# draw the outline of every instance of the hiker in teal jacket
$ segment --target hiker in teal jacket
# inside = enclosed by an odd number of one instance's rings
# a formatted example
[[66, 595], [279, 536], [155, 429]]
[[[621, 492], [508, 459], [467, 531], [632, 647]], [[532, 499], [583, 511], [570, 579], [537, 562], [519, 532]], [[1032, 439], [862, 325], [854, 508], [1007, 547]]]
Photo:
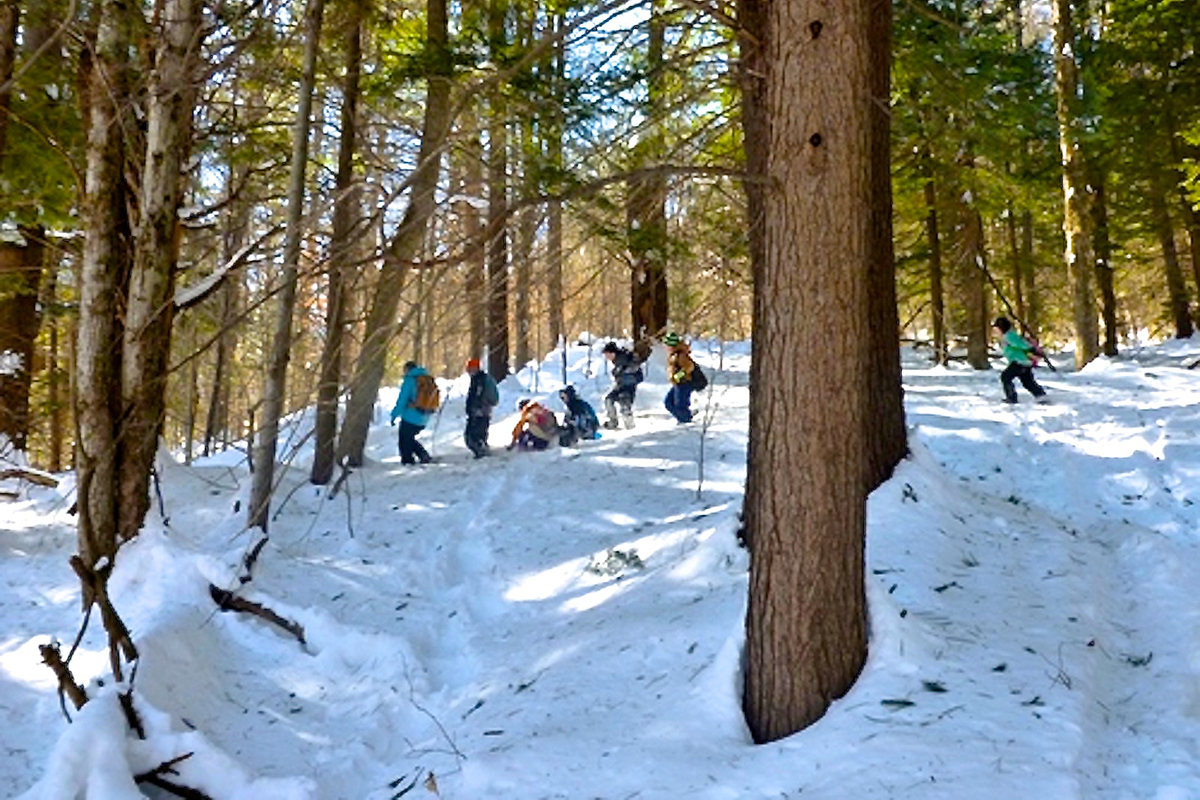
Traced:
[[418, 409], [414, 404], [417, 397], [417, 376], [428, 374], [426, 370], [410, 360], [404, 366], [404, 376], [395, 405], [391, 412], [391, 424], [395, 424], [398, 417], [401, 421], [399, 431], [399, 453], [403, 464], [414, 464], [417, 460], [426, 465], [432, 460], [430, 455], [416, 439], [417, 434], [427, 425], [432, 413]]
[[998, 317], [992, 326], [1001, 332], [1001, 343], [1004, 357], [1010, 362], [1001, 374], [1000, 378], [1004, 393], [1004, 402], [1015, 405], [1018, 401], [1013, 379], [1019, 379], [1024, 387], [1040, 402], [1046, 402], [1046, 392], [1035, 380], [1033, 374], [1033, 355], [1037, 349], [1014, 330], [1006, 317]]

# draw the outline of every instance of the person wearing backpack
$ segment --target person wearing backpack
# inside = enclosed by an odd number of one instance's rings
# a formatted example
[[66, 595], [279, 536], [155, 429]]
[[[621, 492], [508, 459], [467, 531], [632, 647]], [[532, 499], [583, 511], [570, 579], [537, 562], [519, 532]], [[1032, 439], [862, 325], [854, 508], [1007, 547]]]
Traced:
[[1018, 399], [1014, 384], [1014, 379], [1019, 379], [1026, 390], [1032, 394], [1038, 403], [1048, 403], [1045, 390], [1036, 381], [1033, 374], [1033, 356], [1038, 352], [1036, 347], [1013, 330], [1011, 323], [1006, 317], [998, 317], [992, 326], [1001, 332], [1001, 344], [1004, 356], [1010, 362], [1000, 375], [1005, 403], [1016, 404]]
[[599, 420], [592, 406], [580, 397], [573, 386], [568, 385], [560, 391], [559, 396], [566, 408], [563, 429], [559, 440], [560, 446], [568, 447], [583, 439], [598, 439]]
[[432, 414], [437, 410], [440, 399], [435, 379], [428, 372], [413, 361], [404, 364], [404, 376], [395, 405], [391, 412], [391, 424], [400, 419], [398, 442], [402, 464], [414, 464], [418, 460], [423, 464], [431, 463], [432, 458], [422, 445], [416, 440], [416, 436], [425, 428]]
[[603, 428], [615, 430], [618, 426], [618, 406], [626, 428], [633, 428], [634, 424], [632, 409], [638, 385], [644, 376], [640, 362], [632, 352], [619, 346], [613, 341], [609, 341], [601, 351], [612, 366], [611, 373], [614, 383], [613, 387], [604, 398], [607, 415]]
[[513, 430], [512, 439], [507, 449], [517, 448], [522, 451], [535, 450], [539, 451], [547, 449], [550, 445], [558, 440], [559, 426], [555, 414], [543, 405], [527, 398], [522, 398], [517, 405], [522, 414]]
[[476, 459], [489, 455], [488, 438], [492, 411], [499, 401], [498, 387], [494, 379], [485, 371], [481, 369], [480, 359], [471, 359], [466, 362], [466, 370], [471, 376], [470, 383], [466, 396], [465, 407], [467, 418], [464, 434], [464, 441]]
[[690, 346], [672, 331], [664, 337], [663, 341], [669, 348], [667, 363], [667, 372], [671, 386], [664, 401], [665, 407], [680, 424], [692, 422], [693, 414], [690, 408], [691, 396], [698, 382], [703, 381], [701, 387], [708, 384], [699, 367], [690, 356]]

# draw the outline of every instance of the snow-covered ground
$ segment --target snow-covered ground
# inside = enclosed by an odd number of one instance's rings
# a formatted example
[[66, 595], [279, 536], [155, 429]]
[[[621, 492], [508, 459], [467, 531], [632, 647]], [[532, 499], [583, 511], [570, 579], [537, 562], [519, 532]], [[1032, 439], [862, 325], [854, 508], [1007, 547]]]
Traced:
[[[94, 698], [68, 727], [37, 647], [53, 636], [69, 647], [80, 621], [78, 585], [66, 562], [75, 546], [68, 490], [32, 489], [0, 510], [0, 796], [72, 800], [141, 797], [126, 777], [191, 752], [167, 778], [221, 800], [233, 798], [571, 798], [1200, 798], [1200, 493], [1200, 371], [1182, 368], [1200, 354], [1196, 340], [1148, 348], [1071, 373], [1038, 373], [1055, 403], [1002, 406], [996, 374], [930, 367], [906, 353], [906, 400], [912, 455], [869, 501], [870, 662], [855, 688], [812, 728], [772, 745], [752, 746], [740, 716], [738, 674], [748, 563], [735, 538], [745, 469], [748, 346], [729, 345], [719, 369], [716, 345], [696, 347], [714, 379], [705, 424], [678, 426], [666, 416], [661, 352], [638, 396], [638, 426], [571, 449], [472, 460], [460, 442], [463, 380], [446, 386], [447, 408], [426, 434], [438, 463], [404, 468], [395, 456], [394, 430], [382, 424], [370, 434], [370, 463], [333, 499], [306, 483], [304, 451], [286, 476], [255, 576], [239, 593], [304, 626], [306, 644], [256, 617], [216, 611], [207, 586], [233, 588], [251, 538], [241, 529], [248, 481], [243, 465], [227, 457], [162, 470], [165, 517], [155, 510], [143, 535], [120, 552], [112, 592], [142, 651], [135, 684], [149, 739], [131, 739], [108, 687], [88, 687]], [[562, 361], [560, 354], [506, 382], [492, 446], [504, 445], [519, 394], [556, 398]], [[574, 347], [567, 358], [570, 377], [596, 407], [607, 384], [598, 353]], [[95, 621], [71, 664], [81, 681], [103, 673], [107, 660]]]

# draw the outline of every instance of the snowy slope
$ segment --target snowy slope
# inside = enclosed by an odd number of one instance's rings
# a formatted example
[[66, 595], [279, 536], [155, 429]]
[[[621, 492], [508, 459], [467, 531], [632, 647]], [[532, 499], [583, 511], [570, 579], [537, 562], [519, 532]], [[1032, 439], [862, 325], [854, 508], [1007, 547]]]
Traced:
[[[518, 395], [544, 396], [557, 409], [561, 353], [505, 382], [489, 460], [473, 461], [460, 442], [464, 379], [443, 387], [448, 406], [423, 437], [438, 463], [404, 468], [395, 456], [394, 428], [372, 429], [369, 464], [333, 499], [307, 484], [303, 448], [281, 491], [271, 538], [243, 595], [304, 626], [305, 644], [255, 617], [215, 611], [207, 584], [233, 589], [251, 539], [241, 528], [248, 481], [243, 465], [224, 457], [190, 467], [163, 465], [166, 518], [154, 514], [145, 534], [120, 553], [113, 592], [142, 649], [136, 684], [151, 734], [144, 744], [127, 740], [107, 687], [67, 727], [36, 647], [53, 635], [69, 646], [79, 620], [69, 499], [43, 489], [0, 509], [0, 796], [114, 798], [141, 797], [125, 777], [191, 751], [172, 779], [220, 798], [754, 798], [1200, 798], [1200, 620], [1190, 584], [1200, 562], [1199, 372], [1180, 368], [1200, 351], [1200, 343], [1184, 341], [1089, 366], [1080, 373], [1039, 374], [1055, 403], [1001, 406], [996, 374], [932, 368], [907, 355], [905, 375], [912, 455], [870, 499], [868, 549], [871, 651], [864, 676], [818, 725], [776, 744], [752, 746], [739, 716], [738, 666], [748, 561], [734, 539], [745, 469], [748, 346], [696, 346], [714, 380], [708, 425], [677, 426], [664, 412], [661, 352], [639, 394], [637, 427], [567, 450], [522, 454], [503, 452]], [[607, 382], [598, 352], [572, 347], [567, 359], [570, 378], [599, 410]], [[92, 629], [72, 663], [81, 680], [104, 672], [102, 641]], [[380, 398], [381, 421], [395, 393]]]

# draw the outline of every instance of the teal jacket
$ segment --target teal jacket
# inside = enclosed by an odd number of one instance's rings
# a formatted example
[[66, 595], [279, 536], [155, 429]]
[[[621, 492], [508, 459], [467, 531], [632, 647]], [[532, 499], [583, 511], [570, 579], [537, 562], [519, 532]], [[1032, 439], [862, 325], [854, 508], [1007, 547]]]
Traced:
[[421, 411], [409, 405], [415, 400], [417, 392], [417, 375], [428, 374], [424, 368], [418, 367], [409, 372], [402, 381], [396, 403], [391, 412], [390, 418], [393, 423], [398, 418], [404, 421], [422, 428], [427, 425], [432, 413]]
[[1030, 356], [1034, 349], [1031, 344], [1014, 330], [1010, 329], [1003, 336], [1001, 340], [1004, 356], [1008, 361], [1027, 366], [1033, 365]]

